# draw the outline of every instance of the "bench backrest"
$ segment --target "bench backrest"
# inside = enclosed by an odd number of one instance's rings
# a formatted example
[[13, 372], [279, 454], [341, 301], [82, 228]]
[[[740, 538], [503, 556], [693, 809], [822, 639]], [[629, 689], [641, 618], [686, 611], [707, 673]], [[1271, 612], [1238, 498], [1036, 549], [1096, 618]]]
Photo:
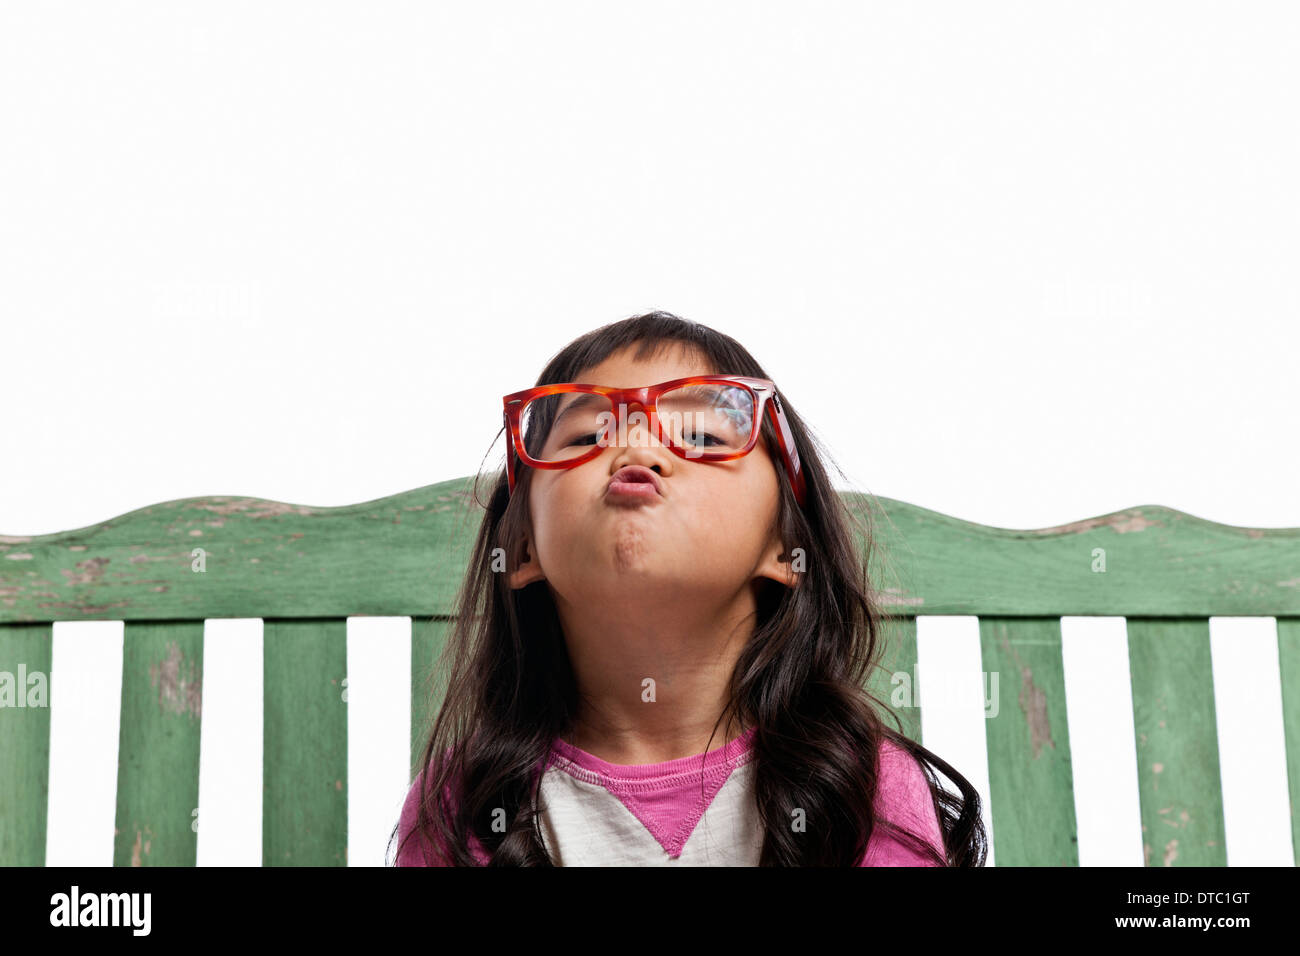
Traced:
[[[0, 692], [27, 693], [18, 675], [51, 672], [54, 621], [125, 621], [114, 864], [194, 865], [198, 840], [190, 818], [198, 798], [204, 620], [218, 618], [264, 619], [263, 864], [345, 865], [347, 834], [347, 717], [336, 701], [346, 673], [346, 617], [409, 616], [412, 622], [411, 753], [414, 764], [440, 700], [428, 687], [481, 515], [468, 496], [472, 479], [459, 479], [352, 506], [318, 509], [249, 498], [194, 498], [153, 505], [96, 526], [39, 537], [0, 537]], [[1179, 865], [1225, 865], [1226, 856], [1208, 620], [1211, 616], [1276, 617], [1293, 843], [1300, 845], [1300, 529], [1252, 529], [1220, 525], [1162, 507], [1144, 506], [1054, 528], [1023, 531], [983, 527], [898, 501], [844, 494], [852, 506], [870, 509], [891, 577], [875, 584], [888, 612], [889, 656], [873, 683], [878, 694], [890, 697], [900, 671], [917, 679], [917, 617], [967, 614], [978, 618], [983, 669], [1016, 676], [1016, 703], [985, 724], [995, 857], [997, 865], [1077, 865], [1076, 820], [1060, 624], [1064, 614], [1126, 617], [1132, 688], [1105, 689], [1117, 705], [1132, 706], [1140, 767], [1159, 766], [1158, 775], [1138, 773], [1142, 823], [1152, 833], [1181, 820]], [[50, 749], [50, 707], [0, 708], [0, 865], [44, 865]], [[920, 707], [900, 711], [910, 736], [921, 741]], [[141, 821], [149, 821], [149, 858], [140, 860]]]

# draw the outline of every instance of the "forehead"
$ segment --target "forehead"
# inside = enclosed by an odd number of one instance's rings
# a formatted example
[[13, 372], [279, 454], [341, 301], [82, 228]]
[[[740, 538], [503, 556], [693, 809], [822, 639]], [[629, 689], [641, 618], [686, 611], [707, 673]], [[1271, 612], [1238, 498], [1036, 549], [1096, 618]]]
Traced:
[[636, 346], [631, 346], [610, 355], [604, 361], [584, 369], [574, 378], [575, 382], [622, 388], [639, 387], [695, 375], [720, 374], [697, 350], [683, 343], [664, 343], [652, 353], [640, 359], [634, 357], [637, 350]]

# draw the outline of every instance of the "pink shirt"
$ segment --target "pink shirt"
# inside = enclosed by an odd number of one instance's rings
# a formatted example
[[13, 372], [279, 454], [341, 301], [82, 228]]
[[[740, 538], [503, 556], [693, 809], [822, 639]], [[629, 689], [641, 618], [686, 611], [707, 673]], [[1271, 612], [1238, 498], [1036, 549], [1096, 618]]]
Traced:
[[[645, 765], [612, 765], [557, 738], [541, 783], [539, 823], [549, 855], [559, 865], [758, 865], [763, 833], [753, 796], [752, 729], [724, 746], [708, 753]], [[943, 854], [941, 830], [928, 785], [919, 764], [904, 750], [885, 740], [881, 749], [876, 815], [918, 834]], [[905, 866], [934, 865], [877, 825], [861, 866]], [[409, 788], [399, 823], [399, 840], [414, 828], [423, 772]], [[426, 858], [414, 839], [398, 854], [397, 866], [443, 865], [439, 858]], [[486, 862], [486, 853], [475, 839], [474, 853], [479, 862]]]

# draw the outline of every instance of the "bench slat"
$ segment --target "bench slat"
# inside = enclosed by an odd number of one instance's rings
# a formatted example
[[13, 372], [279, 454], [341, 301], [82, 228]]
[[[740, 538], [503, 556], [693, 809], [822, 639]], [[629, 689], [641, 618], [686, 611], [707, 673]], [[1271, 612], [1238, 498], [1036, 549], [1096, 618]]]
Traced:
[[[18, 705], [20, 695], [24, 705], [0, 708], [0, 866], [41, 866], [45, 865], [50, 745], [50, 697], [52, 693], [52, 624], [32, 624], [28, 625], [0, 625], [0, 670], [11, 674], [13, 699], [4, 703]], [[38, 673], [43, 675], [45, 700], [28, 696], [27, 679]], [[44, 704], [40, 706], [25, 706], [30, 702]]]
[[1128, 618], [1127, 627], [1144, 855], [1147, 866], [1227, 866], [1226, 843], [1208, 618], [1187, 620]]
[[345, 866], [347, 862], [347, 705], [344, 699], [346, 668], [346, 619], [264, 620], [263, 865]]
[[922, 744], [920, 708], [916, 703], [921, 700], [917, 679], [917, 625], [915, 616], [886, 617], [882, 623], [881, 636], [884, 646], [878, 666], [873, 670], [866, 683], [868, 691], [879, 700], [888, 704], [898, 718], [904, 737]]
[[1294, 859], [1300, 864], [1300, 618], [1277, 618], [1277, 623], [1284, 733], [1287, 763]]
[[198, 807], [203, 649], [203, 621], [153, 622], [127, 622], [124, 626], [124, 642], [114, 850], [114, 866], [195, 866], [197, 851], [196, 811]]
[[1079, 866], [1077, 828], [1059, 617], [1036, 618], [981, 618], [979, 627], [984, 673], [998, 677], [995, 695], [991, 676], [986, 679], [986, 692], [999, 708], [985, 720], [994, 851], [997, 866]]
[[455, 621], [449, 618], [413, 617], [411, 623], [411, 780], [421, 770], [423, 754], [436, 717], [445, 695], [445, 677], [436, 672], [436, 666]]
[[1007, 529], [977, 524], [892, 499], [842, 492], [843, 499], [855, 510], [883, 511], [886, 520], [874, 520], [876, 546], [888, 557], [889, 577], [876, 572], [881, 601], [919, 615], [1026, 616], [1149, 616], [1153, 617], [1288, 616], [1300, 615], [1300, 587], [1296, 587], [1300, 550], [1300, 528], [1249, 528], [1222, 524], [1162, 506], [1146, 505], [1049, 528]]

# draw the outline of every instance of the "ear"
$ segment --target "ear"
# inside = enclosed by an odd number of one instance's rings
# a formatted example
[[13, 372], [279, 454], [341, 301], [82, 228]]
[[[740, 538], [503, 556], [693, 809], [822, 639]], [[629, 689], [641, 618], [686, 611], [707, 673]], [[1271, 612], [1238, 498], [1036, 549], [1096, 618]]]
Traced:
[[803, 568], [803, 551], [799, 551], [791, 556], [786, 556], [784, 544], [775, 534], [765, 547], [764, 557], [755, 573], [757, 578], [767, 578], [793, 589], [798, 587]]
[[526, 535], [522, 546], [523, 556], [519, 567], [513, 571], [509, 572], [508, 583], [512, 589], [520, 589], [537, 580], [544, 580], [546, 576], [534, 552], [530, 538]]

